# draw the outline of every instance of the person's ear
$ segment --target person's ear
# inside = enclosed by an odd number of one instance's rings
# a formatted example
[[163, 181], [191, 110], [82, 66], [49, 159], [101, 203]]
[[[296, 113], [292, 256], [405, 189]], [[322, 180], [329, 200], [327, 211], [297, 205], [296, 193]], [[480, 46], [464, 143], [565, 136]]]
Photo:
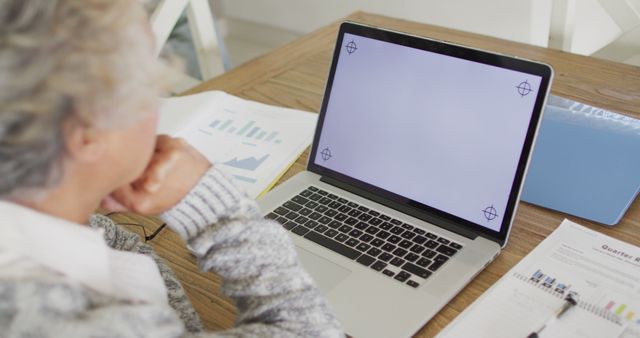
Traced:
[[100, 131], [85, 124], [75, 121], [73, 122], [69, 122], [63, 129], [66, 152], [68, 156], [75, 160], [82, 162], [95, 162], [104, 155], [106, 139], [105, 135]]

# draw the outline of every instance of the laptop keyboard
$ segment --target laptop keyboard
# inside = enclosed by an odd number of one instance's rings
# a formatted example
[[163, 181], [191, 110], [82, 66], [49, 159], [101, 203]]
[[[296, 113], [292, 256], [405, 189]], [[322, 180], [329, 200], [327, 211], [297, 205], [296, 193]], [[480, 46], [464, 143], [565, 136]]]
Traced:
[[315, 187], [312, 185], [265, 216], [280, 222], [284, 228], [295, 234], [303, 237], [411, 287], [417, 288], [461, 249], [462, 245], [445, 238], [424, 230]]

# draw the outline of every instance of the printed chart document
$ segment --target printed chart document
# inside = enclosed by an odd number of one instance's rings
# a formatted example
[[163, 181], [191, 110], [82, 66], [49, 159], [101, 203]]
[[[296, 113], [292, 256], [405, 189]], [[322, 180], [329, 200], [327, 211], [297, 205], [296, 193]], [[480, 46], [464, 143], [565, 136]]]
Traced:
[[555, 231], [449, 325], [438, 337], [489, 337], [493, 338], [508, 337], [526, 337], [554, 317], [555, 311], [562, 307], [569, 293], [578, 301], [576, 305], [546, 327], [539, 334], [539, 338], [556, 337], [560, 338], [587, 337], [600, 338], [611, 337], [640, 338], [640, 248], [596, 232], [570, 221], [566, 220]]
[[183, 138], [197, 149], [215, 165], [222, 169], [233, 180], [235, 184], [246, 191], [250, 197], [256, 198], [269, 190], [286, 170], [311, 143], [317, 120], [317, 114], [291, 109], [268, 105], [239, 98], [220, 91], [213, 91], [187, 96], [164, 99], [161, 107], [158, 133]]

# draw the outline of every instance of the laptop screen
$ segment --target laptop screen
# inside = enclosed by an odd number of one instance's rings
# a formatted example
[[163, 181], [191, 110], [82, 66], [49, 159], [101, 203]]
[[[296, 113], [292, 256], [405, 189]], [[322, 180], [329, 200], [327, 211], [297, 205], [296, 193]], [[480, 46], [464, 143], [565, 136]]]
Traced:
[[522, 156], [541, 88], [542, 76], [457, 56], [345, 32], [341, 37], [341, 47], [334, 59], [334, 69], [327, 91], [314, 151], [311, 160], [315, 165], [437, 211], [469, 222], [494, 232], [500, 232], [506, 218], [511, 219], [509, 204], [516, 183], [516, 195], [521, 182], [515, 176], [522, 165]]

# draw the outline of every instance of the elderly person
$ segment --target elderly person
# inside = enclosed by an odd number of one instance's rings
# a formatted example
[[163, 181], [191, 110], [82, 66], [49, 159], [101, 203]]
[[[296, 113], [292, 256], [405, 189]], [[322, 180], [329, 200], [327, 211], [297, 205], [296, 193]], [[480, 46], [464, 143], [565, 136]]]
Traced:
[[[158, 70], [147, 15], [137, 0], [0, 0], [0, 216], [0, 337], [130, 337], [343, 336], [338, 324], [309, 276], [301, 268], [289, 238], [277, 223], [263, 219], [255, 203], [243, 195], [205, 158], [182, 141], [155, 135]], [[101, 203], [108, 207], [158, 215], [190, 245], [203, 270], [215, 272], [225, 279], [221, 291], [236, 302], [238, 313], [236, 327], [224, 332], [206, 333], [174, 274], [138, 237], [117, 227], [107, 217], [90, 215]]]

